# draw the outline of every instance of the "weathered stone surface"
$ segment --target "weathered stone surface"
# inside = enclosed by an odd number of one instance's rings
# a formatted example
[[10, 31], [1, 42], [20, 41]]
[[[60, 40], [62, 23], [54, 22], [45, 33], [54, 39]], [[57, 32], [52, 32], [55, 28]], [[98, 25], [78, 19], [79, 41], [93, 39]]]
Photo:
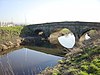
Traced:
[[[20, 36], [22, 37], [26, 37], [25, 36], [27, 37], [30, 36], [31, 37], [40, 36], [40, 35], [39, 35], [41, 31], [43, 34], [42, 36], [41, 34], [42, 38], [43, 38], [43, 37], [47, 39], [48, 39], [48, 38], [55, 30], [63, 28], [67, 28], [68, 29], [74, 34], [76, 42], [75, 41], [75, 46], [77, 46], [78, 48], [79, 44], [78, 43], [81, 36], [88, 32], [88, 31], [93, 29], [98, 30], [100, 30], [100, 23], [96, 22], [81, 22], [75, 21], [77, 22], [71, 21], [72, 22], [66, 21], [64, 22], [54, 22], [50, 23], [36, 24], [32, 24], [24, 27]], [[49, 42], [51, 42], [55, 41], [52, 37], [52, 41]], [[82, 38], [81, 41], [83, 40]], [[55, 44], [57, 43], [56, 41]], [[26, 30], [27, 28], [27, 32]], [[56, 35], [55, 37], [57, 37]]]
[[8, 48], [8, 49], [14, 47], [14, 44], [10, 41], [6, 41], [8, 42], [4, 43]]
[[58, 32], [54, 32], [56, 33], [51, 34], [49, 38], [47, 39], [51, 42], [50, 43], [54, 44], [58, 44], [59, 42], [58, 41], [58, 37], [62, 35]]
[[2, 48], [1, 44], [0, 47], [0, 52], [3, 51]]
[[20, 44], [21, 43], [21, 39], [16, 39], [16, 42]]
[[2, 50], [5, 50], [9, 48], [5, 45], [3, 44], [2, 44], [1, 43]]

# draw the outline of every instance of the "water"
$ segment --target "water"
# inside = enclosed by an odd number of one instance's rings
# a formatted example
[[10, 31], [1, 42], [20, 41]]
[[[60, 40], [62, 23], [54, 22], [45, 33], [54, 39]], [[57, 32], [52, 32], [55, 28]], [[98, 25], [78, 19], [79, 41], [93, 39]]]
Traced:
[[62, 58], [62, 57], [55, 56], [53, 55], [47, 54], [40, 52], [25, 48], [21, 48], [23, 49], [16, 50], [5, 55], [0, 56], [0, 75], [35, 75], [43, 70], [47, 67], [52, 67], [58, 63], [56, 62]]

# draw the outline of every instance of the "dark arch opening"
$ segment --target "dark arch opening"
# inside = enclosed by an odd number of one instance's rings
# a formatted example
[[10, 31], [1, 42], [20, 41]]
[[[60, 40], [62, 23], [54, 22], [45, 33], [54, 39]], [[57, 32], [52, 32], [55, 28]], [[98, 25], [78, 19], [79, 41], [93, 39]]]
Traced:
[[90, 29], [86, 30], [82, 33], [80, 38], [85, 35], [87, 34], [91, 37], [95, 37], [93, 36], [98, 35], [98, 30], [96, 29]]
[[93, 44], [94, 41], [100, 37], [99, 33], [97, 29], [91, 29], [84, 31], [84, 32], [81, 36], [79, 40], [80, 44], [86, 46], [91, 45], [89, 44]]
[[82, 36], [91, 30], [93, 29], [87, 29], [89, 30], [84, 30], [84, 32], [80, 35]]
[[46, 34], [44, 31], [45, 30], [40, 29], [36, 29], [33, 34], [34, 34], [34, 38], [35, 42], [34, 41], [35, 45], [34, 43], [35, 46], [47, 47], [48, 48], [49, 47], [49, 43], [47, 39]]
[[[84, 34], [83, 32], [81, 36], [79, 39], [80, 43], [84, 42], [88, 40], [92, 40], [91, 41], [97, 38], [98, 36], [99, 38], [98, 34], [99, 32], [97, 30], [97, 29], [92, 28], [94, 29], [89, 29], [85, 31], [84, 30]], [[88, 43], [89, 43], [89, 42], [88, 41]]]
[[[94, 28], [90, 29], [88, 29], [84, 30], [82, 34], [81, 35], [81, 36], [91, 31], [91, 30], [95, 31], [94, 30], [97, 32], [98, 32], [98, 30]], [[93, 31], [93, 33], [94, 33], [94, 32]]]
[[36, 29], [34, 32], [34, 36], [40, 36], [45, 38], [45, 34], [43, 30], [39, 29]]

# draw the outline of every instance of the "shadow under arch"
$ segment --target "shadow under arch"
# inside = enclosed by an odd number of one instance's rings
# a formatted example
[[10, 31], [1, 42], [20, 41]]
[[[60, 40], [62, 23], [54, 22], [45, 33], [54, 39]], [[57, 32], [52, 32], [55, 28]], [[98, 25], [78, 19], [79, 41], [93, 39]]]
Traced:
[[97, 29], [92, 28], [92, 29], [85, 30], [81, 35], [81, 37], [79, 39], [80, 42], [82, 42], [86, 40], [86, 36], [85, 38], [86, 34], [91, 38], [91, 39], [98, 35], [99, 35], [99, 33]]
[[36, 29], [35, 31], [34, 29], [33, 35], [36, 36], [40, 36], [44, 38], [46, 38], [44, 30], [40, 29]]
[[[44, 35], [46, 35], [44, 30], [42, 28], [38, 28], [37, 26], [37, 28], [33, 26], [35, 25], [26, 25], [28, 26], [23, 26], [23, 29], [21, 30], [20, 37], [22, 38], [22, 42], [21, 45], [24, 45], [29, 46], [27, 45], [32, 46], [38, 46], [43, 47], [41, 46], [46, 47], [48, 48], [48, 47], [52, 47], [49, 43], [47, 39], [46, 41], [46, 36]], [[47, 46], [47, 45], [48, 45], [49, 46]]]

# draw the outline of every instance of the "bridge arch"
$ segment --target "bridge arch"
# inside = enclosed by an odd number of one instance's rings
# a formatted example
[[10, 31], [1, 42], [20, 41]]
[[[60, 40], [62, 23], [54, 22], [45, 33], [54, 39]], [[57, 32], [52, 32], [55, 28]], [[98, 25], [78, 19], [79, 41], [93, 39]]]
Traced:
[[33, 33], [35, 35], [33, 36], [38, 36], [45, 37], [45, 33], [44, 30], [40, 29], [35, 29]]
[[89, 29], [85, 31], [84, 31], [79, 39], [80, 42], [81, 40], [81, 42], [86, 40], [86, 37], [84, 36], [88, 35], [91, 39], [95, 37], [97, 35], [99, 35], [99, 33], [97, 29], [91, 28], [93, 29]]
[[[96, 29], [100, 30], [100, 23], [92, 22], [72, 22], [74, 21], [70, 22], [64, 21], [66, 22], [53, 22], [49, 23], [35, 24], [29, 25], [24, 27], [23, 31], [22, 31], [25, 36], [41, 36], [40, 34], [44, 33], [42, 36], [44, 36], [45, 34], [46, 40], [48, 38], [53, 31], [54, 30], [57, 28], [68, 28], [75, 36], [76, 43], [77, 42], [79, 42], [80, 37], [81, 37], [86, 33], [92, 29]], [[25, 30], [28, 29], [28, 31]]]
[[[61, 41], [58, 41], [58, 38], [64, 36], [66, 37], [66, 40], [64, 40], [66, 44], [66, 42], [70, 44], [69, 47], [72, 44], [68, 42], [71, 42], [71, 40], [73, 40], [73, 39], [69, 39], [70, 38], [70, 36], [72, 37], [71, 35], [74, 35], [75, 38], [75, 36], [73, 33], [70, 29], [64, 27], [64, 28], [55, 28], [54, 30], [52, 30], [52, 33], [50, 35], [48, 39], [49, 39], [50, 43], [54, 44], [54, 45], [56, 45], [56, 46], [64, 46], [65, 47], [65, 46], [63, 45], [65, 43]], [[67, 40], [68, 38], [69, 40]], [[73, 43], [74, 41], [72, 42]], [[69, 34], [70, 34], [70, 35]], [[69, 37], [69, 38], [68, 37]], [[63, 40], [63, 39], [62, 39]], [[63, 44], [62, 43], [63, 43]], [[68, 45], [68, 44], [67, 45]]]

